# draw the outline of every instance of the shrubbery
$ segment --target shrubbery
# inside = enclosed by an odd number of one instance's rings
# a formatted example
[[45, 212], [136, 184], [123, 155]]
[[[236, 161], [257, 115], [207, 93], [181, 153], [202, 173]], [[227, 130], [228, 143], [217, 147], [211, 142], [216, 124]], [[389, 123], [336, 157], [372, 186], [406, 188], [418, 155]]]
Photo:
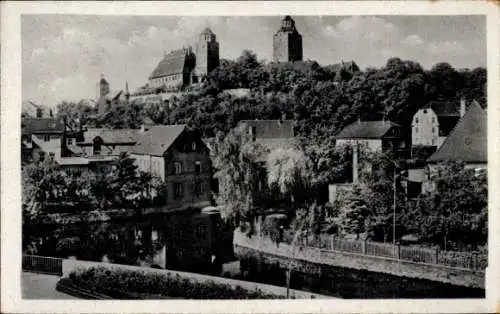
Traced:
[[112, 270], [101, 267], [88, 269], [84, 271], [78, 271], [70, 273], [69, 277], [62, 278], [59, 282], [58, 287], [64, 286], [74, 288], [90, 291], [115, 298], [124, 299], [144, 299], [152, 295], [159, 295], [163, 297], [189, 299], [272, 299], [285, 298], [277, 295], [266, 294], [260, 290], [248, 290], [239, 286], [233, 287], [228, 284], [222, 284], [211, 281], [197, 282], [177, 275], [154, 273], [147, 273], [142, 271], [122, 270]]

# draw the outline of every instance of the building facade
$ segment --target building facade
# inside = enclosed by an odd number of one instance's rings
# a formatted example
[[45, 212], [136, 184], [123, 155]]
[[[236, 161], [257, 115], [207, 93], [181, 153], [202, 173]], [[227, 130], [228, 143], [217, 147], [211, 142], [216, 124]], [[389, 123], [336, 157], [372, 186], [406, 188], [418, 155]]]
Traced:
[[141, 136], [131, 152], [131, 156], [135, 159], [140, 170], [154, 175], [161, 179], [165, 186], [166, 208], [204, 207], [210, 205], [211, 169], [209, 151], [201, 138], [195, 133], [187, 130], [185, 125], [169, 125], [167, 126], [154, 126]]
[[281, 25], [277, 32], [274, 34], [273, 41], [273, 62], [290, 62], [301, 61], [303, 60], [303, 56], [302, 37], [297, 30], [295, 26], [295, 22], [290, 16], [286, 16], [281, 22]]

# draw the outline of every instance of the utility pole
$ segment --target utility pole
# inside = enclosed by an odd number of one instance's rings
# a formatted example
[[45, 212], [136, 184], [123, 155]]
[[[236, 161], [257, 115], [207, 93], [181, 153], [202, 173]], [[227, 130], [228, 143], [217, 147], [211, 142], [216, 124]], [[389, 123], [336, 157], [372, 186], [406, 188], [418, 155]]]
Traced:
[[396, 243], [396, 201], [396, 167], [394, 167], [393, 176], [393, 245], [397, 244]]

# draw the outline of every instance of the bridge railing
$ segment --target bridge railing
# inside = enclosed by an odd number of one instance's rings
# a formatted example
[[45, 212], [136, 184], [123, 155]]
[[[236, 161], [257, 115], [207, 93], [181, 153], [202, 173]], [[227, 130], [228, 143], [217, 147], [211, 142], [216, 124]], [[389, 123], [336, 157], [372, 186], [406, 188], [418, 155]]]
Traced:
[[62, 276], [63, 272], [63, 260], [59, 258], [46, 257], [42, 256], [28, 255], [22, 255], [22, 270], [31, 272], [47, 274], [52, 275]]
[[[484, 270], [487, 266], [487, 253], [456, 251], [443, 251], [438, 248], [431, 248], [410, 246], [388, 243], [382, 243], [363, 240], [355, 240], [339, 238], [332, 235], [319, 235], [317, 236], [302, 236], [297, 239], [296, 245], [302, 247], [320, 248], [324, 250], [341, 252], [361, 254], [369, 256], [381, 257], [420, 263], [438, 265], [475, 270]], [[291, 244], [293, 237], [289, 231], [285, 231], [282, 242]]]

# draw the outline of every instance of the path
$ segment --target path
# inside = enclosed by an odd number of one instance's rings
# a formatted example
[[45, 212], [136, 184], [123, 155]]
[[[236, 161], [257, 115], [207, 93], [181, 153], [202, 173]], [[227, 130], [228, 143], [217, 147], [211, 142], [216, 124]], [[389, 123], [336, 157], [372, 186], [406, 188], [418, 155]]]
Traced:
[[51, 275], [37, 274], [33, 273], [23, 272], [21, 277], [22, 299], [50, 299], [54, 300], [61, 299], [67, 299], [76, 300], [77, 298], [71, 296], [63, 293], [56, 290], [56, 284], [61, 277]]

